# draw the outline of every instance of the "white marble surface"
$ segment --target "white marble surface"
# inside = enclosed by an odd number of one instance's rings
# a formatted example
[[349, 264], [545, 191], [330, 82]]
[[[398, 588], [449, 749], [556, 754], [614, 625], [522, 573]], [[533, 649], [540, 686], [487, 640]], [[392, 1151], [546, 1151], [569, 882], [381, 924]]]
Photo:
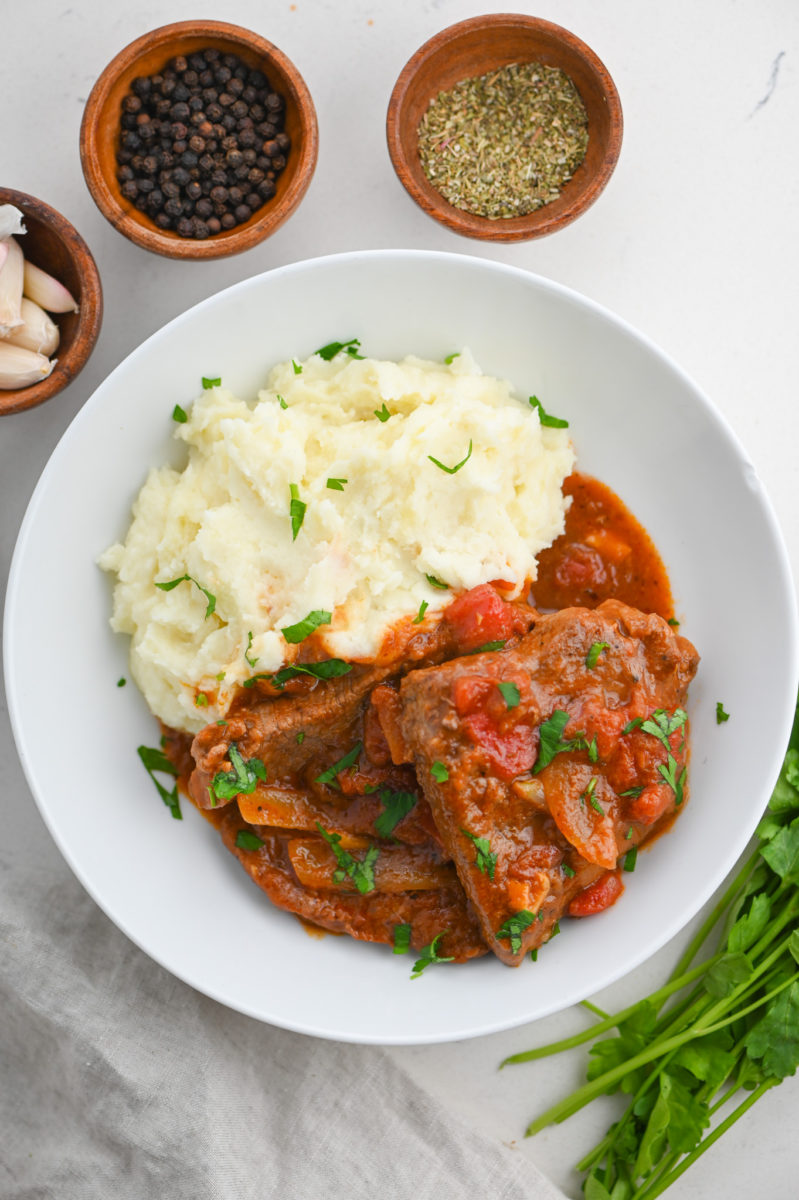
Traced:
[[[626, 119], [620, 163], [604, 195], [578, 223], [542, 242], [490, 247], [449, 234], [414, 207], [394, 176], [384, 142], [385, 110], [393, 82], [408, 57], [426, 38], [457, 19], [513, 5], [450, 0], [405, 0], [402, 4], [360, 0], [239, 1], [234, 12], [208, 1], [132, 0], [124, 8], [92, 1], [38, 0], [2, 18], [4, 118], [0, 135], [0, 183], [36, 194], [66, 213], [91, 245], [102, 275], [106, 303], [104, 328], [93, 357], [76, 384], [43, 407], [0, 420], [0, 585], [3, 589], [18, 527], [37, 477], [62, 432], [97, 384], [142, 339], [188, 306], [238, 279], [297, 259], [361, 247], [425, 247], [486, 256], [532, 270], [575, 288], [623, 315], [672, 354], [714, 400], [746, 446], [772, 498], [796, 573], [799, 568], [798, 476], [799, 410], [796, 403], [797, 215], [799, 172], [794, 136], [799, 99], [799, 11], [792, 0], [649, 0], [546, 0], [519, 8], [561, 23], [586, 40], [606, 63], [618, 86]], [[203, 16], [235, 20], [264, 34], [287, 52], [305, 76], [319, 112], [320, 154], [315, 178], [299, 211], [273, 238], [241, 257], [204, 264], [181, 264], [145, 254], [117, 234], [97, 212], [82, 180], [77, 148], [82, 106], [98, 73], [115, 53], [141, 32], [169, 21]], [[578, 1184], [569, 1167], [605, 1125], [610, 1111], [585, 1115], [525, 1142], [525, 1121], [579, 1080], [581, 1055], [496, 1073], [502, 1056], [583, 1025], [574, 1011], [517, 1031], [462, 1044], [391, 1052], [451, 1112], [538, 1163], [572, 1195]], [[769, 1094], [671, 1190], [674, 1200], [748, 1196], [793, 1197], [797, 1157], [790, 1118], [799, 1104], [799, 1083], [794, 1078]], [[24, 781], [0, 697], [0, 763], [4, 819], [0, 863], [26, 861], [45, 878], [69, 873], [41, 823]], [[598, 1001], [617, 1008], [663, 977], [678, 952], [673, 944]]]

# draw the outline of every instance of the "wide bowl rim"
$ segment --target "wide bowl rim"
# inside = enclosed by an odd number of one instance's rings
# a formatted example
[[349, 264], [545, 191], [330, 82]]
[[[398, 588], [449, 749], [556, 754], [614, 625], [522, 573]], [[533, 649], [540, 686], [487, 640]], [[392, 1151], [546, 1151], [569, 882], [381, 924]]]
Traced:
[[[624, 125], [621, 101], [614, 81], [608, 69], [593, 49], [574, 33], [559, 24], [527, 14], [500, 13], [471, 17], [449, 26], [433, 35], [416, 50], [403, 67], [392, 90], [386, 115], [386, 138], [391, 161], [398, 178], [416, 204], [429, 216], [452, 231], [466, 237], [501, 242], [524, 241], [551, 234], [573, 222], [594, 203], [607, 185], [620, 156]], [[480, 30], [513, 27], [548, 35], [555, 43], [566, 46], [583, 60], [599, 82], [607, 104], [610, 133], [608, 146], [597, 168], [573, 202], [553, 215], [550, 204], [524, 217], [494, 220], [461, 210], [452, 205], [414, 168], [403, 148], [402, 133], [411, 87], [421, 68], [458, 39]]]
[[[114, 228], [139, 247], [162, 256], [182, 260], [206, 260], [232, 256], [249, 250], [273, 234], [296, 210], [310, 185], [317, 163], [319, 144], [318, 120], [311, 93], [302, 74], [285, 52], [263, 36], [242, 26], [223, 21], [204, 20], [172, 22], [144, 33], [124, 46], [105, 66], [92, 87], [84, 109], [79, 136], [80, 159], [86, 184], [98, 209]], [[100, 165], [100, 157], [97, 152], [99, 116], [104, 110], [120, 73], [128, 69], [147, 51], [172, 44], [177, 48], [182, 37], [194, 39], [205, 36], [227, 42], [234, 53], [236, 47], [245, 48], [274, 64], [289, 82], [303, 126], [302, 144], [297, 150], [299, 159], [289, 186], [276, 205], [264, 204], [262, 215], [252, 222], [203, 240], [167, 236], [156, 228], [145, 225], [127, 211]]]
[[[69, 451], [70, 438], [103, 402], [117, 375], [136, 363], [151, 344], [190, 320], [197, 311], [214, 306], [224, 297], [257, 289], [266, 277], [280, 281], [289, 273], [312, 274], [315, 270], [362, 260], [441, 262], [500, 276], [512, 276], [581, 308], [589, 310], [655, 355], [690, 391], [694, 399], [716, 423], [757, 496], [761, 514], [771, 536], [780, 587], [784, 594], [793, 597], [792, 573], [786, 547], [768, 493], [755, 486], [754, 469], [734, 430], [708, 397], [667, 352], [612, 311], [571, 288], [515, 266], [450, 252], [396, 249], [345, 252], [284, 265], [240, 281], [203, 300], [176, 317], [145, 340], [110, 373], [71, 422], [44, 469], [31, 498], [21, 526], [10, 568], [3, 636], [9, 715], [20, 759], [39, 812], [68, 865], [89, 894], [120, 930], [152, 959], [202, 993], [246, 1015], [292, 1031], [336, 1041], [381, 1045], [423, 1045], [481, 1036], [506, 1030], [561, 1010], [583, 998], [584, 990], [577, 982], [567, 995], [529, 1015], [489, 1021], [450, 1033], [393, 1033], [387, 1037], [342, 1030], [247, 1005], [225, 991], [224, 980], [213, 986], [161, 958], [132, 928], [127, 916], [120, 915], [96, 889], [64, 840], [37, 787], [35, 769], [20, 722], [16, 661], [22, 650], [13, 636], [14, 612], [24, 602], [20, 592], [21, 565], [54, 464]], [[716, 890], [747, 845], [755, 825], [737, 832], [733, 855], [722, 868], [708, 869], [698, 884], [687, 917], [672, 913], [653, 941], [638, 947], [620, 968], [614, 963], [592, 991], [609, 985], [638, 966], [675, 935]], [[785, 693], [775, 734], [786, 744], [793, 717], [799, 662], [799, 620], [794, 605], [790, 606], [790, 625], [784, 632]], [[772, 762], [764, 785], [773, 786], [780, 763]]]
[[79, 298], [78, 326], [72, 344], [65, 355], [56, 355], [57, 361], [50, 375], [41, 382], [23, 389], [0, 391], [0, 416], [21, 412], [40, 405], [62, 391], [72, 383], [86, 364], [93, 351], [101, 329], [103, 316], [103, 294], [99, 270], [88, 244], [75, 227], [60, 211], [38, 197], [20, 190], [0, 186], [0, 203], [9, 203], [50, 227], [64, 244], [70, 246], [70, 255], [77, 265], [81, 283], [81, 294]]

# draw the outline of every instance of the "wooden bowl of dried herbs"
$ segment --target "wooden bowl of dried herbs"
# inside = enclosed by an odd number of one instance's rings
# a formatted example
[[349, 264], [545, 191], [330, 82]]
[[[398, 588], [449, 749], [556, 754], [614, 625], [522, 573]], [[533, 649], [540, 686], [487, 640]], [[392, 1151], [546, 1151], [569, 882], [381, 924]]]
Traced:
[[421, 47], [406, 64], [393, 89], [387, 113], [387, 145], [397, 176], [412, 198], [429, 215], [460, 235], [495, 241], [522, 241], [549, 234], [572, 222], [596, 200], [610, 178], [620, 153], [623, 125], [621, 103], [610, 73], [592, 50], [576, 36], [558, 25], [526, 15], [495, 14], [468, 19], [441, 31]]

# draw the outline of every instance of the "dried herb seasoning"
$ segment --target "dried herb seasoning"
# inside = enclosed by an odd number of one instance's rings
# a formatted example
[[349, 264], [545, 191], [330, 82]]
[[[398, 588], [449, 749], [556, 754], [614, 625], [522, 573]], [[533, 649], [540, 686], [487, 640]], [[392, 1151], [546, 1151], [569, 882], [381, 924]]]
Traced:
[[429, 181], [454, 207], [491, 219], [521, 217], [555, 200], [584, 158], [589, 140], [586, 109], [571, 78], [560, 69], [534, 62], [512, 64], [482, 76], [463, 80], [433, 99], [419, 125], [418, 142], [421, 165]]

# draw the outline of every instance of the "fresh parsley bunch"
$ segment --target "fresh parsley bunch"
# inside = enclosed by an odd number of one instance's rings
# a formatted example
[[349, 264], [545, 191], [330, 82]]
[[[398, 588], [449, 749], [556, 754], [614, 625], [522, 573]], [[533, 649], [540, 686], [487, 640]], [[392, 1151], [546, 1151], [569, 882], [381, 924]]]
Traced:
[[[585, 1200], [652, 1200], [663, 1192], [764, 1094], [799, 1067], [799, 705], [788, 750], [766, 814], [758, 827], [759, 846], [739, 870], [690, 943], [667, 983], [648, 997], [612, 1016], [585, 1005], [602, 1018], [587, 1032], [504, 1060], [509, 1063], [527, 1061], [592, 1041], [586, 1084], [531, 1122], [527, 1135], [565, 1119], [600, 1095], [620, 1091], [629, 1097], [625, 1111], [577, 1167], [587, 1174], [584, 1185]], [[716, 951], [696, 963], [701, 950], [713, 939]], [[615, 1036], [599, 1038], [615, 1028]]]

